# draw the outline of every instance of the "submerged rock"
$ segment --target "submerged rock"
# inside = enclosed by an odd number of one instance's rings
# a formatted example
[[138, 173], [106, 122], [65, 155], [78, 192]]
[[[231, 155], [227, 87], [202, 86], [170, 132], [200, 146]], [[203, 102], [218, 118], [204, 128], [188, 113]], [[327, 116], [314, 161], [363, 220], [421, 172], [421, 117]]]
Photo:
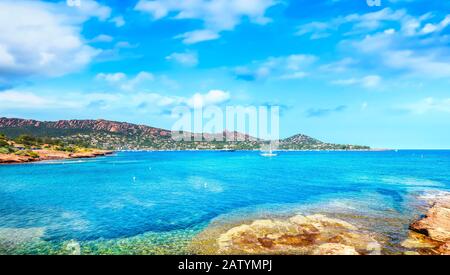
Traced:
[[65, 244], [64, 248], [64, 252], [69, 255], [81, 255], [81, 248], [80, 243], [74, 240], [72, 240]]
[[405, 255], [416, 256], [421, 254], [415, 251], [407, 251], [403, 253]]
[[353, 225], [342, 220], [329, 218], [323, 215], [314, 215], [306, 216], [298, 215], [285, 220], [272, 219], [256, 220], [249, 224], [245, 224], [234, 227], [219, 236], [217, 240], [217, 251], [214, 253], [223, 254], [297, 254], [342, 255], [381, 254], [381, 247], [377, 241], [371, 236], [367, 232], [363, 232]]
[[430, 249], [434, 248], [439, 245], [439, 243], [434, 241], [419, 233], [414, 232], [410, 232], [408, 238], [400, 244], [404, 247], [410, 249]]
[[0, 228], [0, 247], [15, 247], [22, 244], [26, 243], [40, 240], [43, 236], [45, 232], [44, 228], [39, 228]]
[[314, 255], [360, 255], [355, 249], [354, 247], [349, 246], [337, 243], [325, 243], [316, 248], [313, 252]]

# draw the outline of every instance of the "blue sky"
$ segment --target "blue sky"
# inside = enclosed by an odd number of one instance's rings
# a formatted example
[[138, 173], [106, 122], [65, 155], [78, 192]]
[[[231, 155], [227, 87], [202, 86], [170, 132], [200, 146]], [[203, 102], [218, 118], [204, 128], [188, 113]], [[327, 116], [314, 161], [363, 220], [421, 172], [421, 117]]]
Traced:
[[80, 1], [80, 5], [69, 5], [64, 1], [19, 1], [1, 0], [0, 5], [0, 116], [48, 120], [101, 118], [170, 128], [174, 121], [168, 114], [173, 106], [188, 105], [195, 99], [200, 99], [206, 105], [279, 105], [283, 109], [279, 128], [283, 137], [303, 133], [330, 142], [361, 144], [385, 148], [450, 148], [450, 1], [381, 0], [381, 6], [369, 6], [365, 0], [284, 1], [268, 0], [200, 0], [180, 1], [174, 0]]

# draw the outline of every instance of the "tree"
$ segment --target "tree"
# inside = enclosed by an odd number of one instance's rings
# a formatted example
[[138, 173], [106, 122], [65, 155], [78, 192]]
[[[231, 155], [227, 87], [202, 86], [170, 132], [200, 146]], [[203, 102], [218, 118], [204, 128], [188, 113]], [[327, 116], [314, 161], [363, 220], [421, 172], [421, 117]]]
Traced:
[[37, 139], [31, 136], [27, 135], [20, 135], [15, 141], [20, 144], [27, 146], [37, 145]]
[[9, 144], [6, 140], [0, 139], [0, 147], [9, 147]]

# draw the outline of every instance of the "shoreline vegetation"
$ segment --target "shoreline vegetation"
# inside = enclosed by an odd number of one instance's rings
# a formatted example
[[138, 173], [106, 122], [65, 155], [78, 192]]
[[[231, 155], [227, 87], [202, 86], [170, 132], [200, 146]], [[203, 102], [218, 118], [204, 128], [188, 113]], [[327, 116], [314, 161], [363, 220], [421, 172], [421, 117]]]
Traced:
[[[89, 148], [77, 148], [75, 152], [60, 151], [56, 149], [49, 149], [51, 148], [44, 149], [20, 150], [13, 153], [2, 153], [1, 148], [0, 149], [0, 165], [11, 164], [21, 164], [45, 161], [56, 160], [78, 159], [87, 158], [93, 158], [111, 155], [117, 152], [217, 152], [238, 151], [242, 152], [247, 151], [253, 151], [257, 152], [261, 150], [203, 150], [198, 149], [184, 150], [119, 150], [115, 151]], [[337, 150], [275, 150], [278, 152], [372, 152], [393, 151], [390, 149], [376, 149], [356, 150], [358, 149], [350, 150]]]
[[[187, 141], [176, 141], [171, 138], [172, 132], [168, 130], [143, 125], [103, 120], [62, 120], [53, 122], [10, 118], [0, 118], [0, 164], [26, 163], [40, 161], [79, 158], [92, 158], [111, 154], [116, 151], [257, 151], [269, 146], [272, 141], [262, 140], [242, 133], [225, 131], [213, 134], [207, 133], [200, 134], [185, 132], [179, 132]], [[383, 151], [388, 149], [372, 149], [367, 146], [327, 143], [302, 134], [298, 134], [276, 142], [277, 151]], [[227, 140], [232, 136], [232, 141]]]
[[[58, 139], [47, 138], [40, 138], [27, 135], [21, 135], [12, 140], [3, 134], [0, 134], [0, 165], [5, 164], [17, 164], [43, 161], [86, 158], [92, 158], [110, 155], [117, 151], [134, 152], [174, 152], [187, 151], [191, 152], [208, 151], [223, 152], [246, 151], [260, 151], [260, 148], [254, 149], [217, 149], [213, 148], [179, 149], [143, 149], [121, 150], [109, 150], [86, 147], [81, 144], [77, 144], [65, 142]], [[355, 149], [279, 149], [278, 152], [298, 152], [321, 151], [374, 151], [388, 151], [389, 149]]]
[[113, 153], [113, 151], [82, 147], [83, 146], [65, 144], [55, 141], [37, 138], [26, 135], [22, 135], [14, 139], [10, 139], [0, 133], [0, 164], [16, 164], [43, 161], [68, 159], [91, 158], [108, 155]]
[[[217, 133], [202, 133], [180, 132], [176, 134], [184, 139], [179, 141], [172, 139], [172, 131], [143, 125], [138, 125], [129, 123], [103, 120], [76, 120], [42, 121], [11, 118], [0, 118], [0, 133], [13, 139], [23, 135], [27, 135], [55, 142], [60, 142], [64, 144], [74, 144], [82, 147], [116, 151], [127, 150], [169, 151], [206, 150], [222, 150], [226, 151], [239, 150], [259, 150], [270, 145], [273, 141], [260, 139], [237, 131], [225, 131]], [[275, 142], [279, 150], [370, 150], [369, 146], [330, 143], [321, 141], [303, 134], [298, 134]]]

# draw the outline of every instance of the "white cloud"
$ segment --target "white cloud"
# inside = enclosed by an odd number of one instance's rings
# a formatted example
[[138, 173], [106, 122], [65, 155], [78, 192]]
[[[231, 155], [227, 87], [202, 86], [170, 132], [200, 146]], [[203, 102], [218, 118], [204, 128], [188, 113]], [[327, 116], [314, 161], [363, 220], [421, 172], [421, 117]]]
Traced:
[[136, 10], [143, 12], [149, 13], [155, 20], [160, 19], [166, 16], [169, 12], [170, 7], [168, 6], [171, 6], [169, 2], [165, 3], [161, 1], [142, 1], [140, 0], [135, 7], [135, 11]]
[[355, 78], [343, 79], [332, 81], [332, 84], [344, 86], [355, 85], [361, 85], [362, 87], [369, 88], [374, 88], [380, 85], [382, 80], [381, 76], [375, 75], [370, 75], [360, 78]]
[[[372, 32], [383, 28], [385, 25], [390, 24], [399, 25], [399, 30], [403, 35], [408, 36], [423, 35], [443, 31], [450, 23], [450, 15], [447, 15], [442, 21], [435, 23], [424, 23], [433, 18], [432, 13], [427, 13], [417, 17], [409, 15], [405, 9], [393, 10], [390, 8], [385, 8], [379, 11], [362, 14], [351, 14], [349, 15], [336, 17], [324, 22], [316, 21], [308, 23], [298, 26], [296, 34], [300, 36], [305, 35], [310, 35], [310, 39], [316, 39], [325, 38], [338, 31], [343, 26], [350, 25], [351, 30], [344, 33], [345, 36]], [[396, 30], [392, 28], [386, 31], [393, 33]]]
[[146, 93], [142, 92], [134, 93], [70, 93], [61, 94], [39, 95], [29, 91], [7, 90], [0, 93], [0, 111], [15, 110], [21, 109], [30, 110], [64, 109], [74, 111], [78, 113], [83, 110], [87, 110], [91, 108], [100, 109], [110, 111], [120, 111], [148, 113], [158, 114], [177, 106], [187, 106], [191, 108], [221, 104], [230, 99], [230, 93], [220, 90], [212, 90], [206, 93], [196, 93], [189, 97], [172, 96], [155, 93]]
[[186, 44], [193, 44], [205, 41], [214, 40], [218, 38], [219, 38], [219, 34], [217, 32], [209, 30], [194, 30], [196, 31], [192, 31], [188, 32], [175, 36], [176, 39], [182, 39], [183, 43]]
[[132, 44], [127, 41], [120, 41], [115, 44], [115, 48], [119, 48], [117, 49], [124, 48], [135, 48], [139, 46], [138, 44]]
[[[94, 0], [81, 0], [81, 5], [77, 6], [69, 7], [66, 3], [66, 1], [61, 1], [58, 7], [52, 7], [53, 11], [56, 12], [63, 13], [70, 17], [70, 18], [80, 20], [78, 21], [83, 22], [90, 18], [94, 17], [101, 21], [105, 21], [110, 18], [111, 14], [111, 9], [107, 6], [100, 4]], [[30, 1], [26, 0], [24, 1]]]
[[158, 20], [169, 16], [173, 13], [172, 19], [192, 19], [201, 20], [204, 25], [204, 29], [183, 34], [185, 43], [196, 43], [209, 40], [217, 39], [220, 32], [232, 30], [242, 22], [243, 18], [248, 18], [250, 22], [258, 24], [265, 24], [272, 21], [264, 15], [267, 9], [277, 4], [275, 0], [198, 0], [189, 1], [179, 0], [140, 0], [135, 7], [136, 10], [150, 14], [153, 20]]
[[30, 107], [32, 108], [36, 108], [49, 105], [50, 101], [46, 99], [37, 96], [32, 93], [27, 92], [23, 92], [8, 90], [9, 91], [0, 92], [0, 108], [7, 108], [13, 106], [17, 108], [26, 108]]
[[340, 16], [325, 22], [315, 21], [298, 26], [296, 34], [300, 36], [309, 34], [311, 39], [316, 39], [325, 38], [331, 35], [333, 31], [337, 31], [342, 26], [346, 24], [351, 24], [352, 30], [346, 35], [370, 31], [378, 29], [386, 22], [395, 22], [400, 20], [405, 17], [406, 11], [402, 10], [394, 11], [388, 7], [379, 11], [362, 14], [352, 14], [345, 16]]
[[383, 55], [385, 56], [384, 63], [388, 66], [392, 68], [403, 70], [407, 70], [417, 75], [435, 78], [446, 78], [450, 77], [450, 59], [445, 60], [439, 59], [439, 52], [429, 51], [425, 53], [420, 53], [409, 50], [392, 50], [390, 51], [386, 51]]
[[135, 90], [139, 85], [149, 81], [153, 81], [156, 77], [151, 73], [143, 71], [132, 78], [128, 80], [128, 76], [124, 73], [120, 72], [114, 73], [100, 73], [96, 75], [95, 79], [98, 80], [105, 81], [109, 84], [119, 88], [123, 90], [131, 92], [131, 91], [135, 92]]
[[147, 91], [153, 87], [161, 87], [161, 86], [170, 90], [176, 90], [180, 88], [179, 83], [165, 75], [155, 75], [149, 72], [143, 71], [135, 75], [128, 75], [122, 72], [106, 73], [100, 73], [95, 76], [95, 80], [103, 82], [108, 85], [108, 89], [114, 92], [118, 92], [122, 91], [131, 92], [134, 94], [138, 93], [142, 91]]
[[308, 77], [308, 73], [300, 71], [297, 71], [297, 72], [285, 74], [285, 75], [280, 76], [280, 79], [288, 79], [286, 80], [293, 79], [301, 79], [306, 77], [307, 75]]
[[141, 71], [137, 75], [130, 79], [128, 77], [125, 73], [120, 72], [114, 73], [100, 73], [96, 75], [96, 80], [102, 80], [107, 82], [111, 85], [118, 87], [123, 90], [128, 91], [134, 91], [139, 85], [149, 81], [154, 81], [155, 77], [152, 73]]
[[153, 74], [148, 72], [143, 71], [139, 73], [136, 76], [125, 83], [121, 85], [121, 89], [128, 91], [134, 91], [135, 88], [139, 85], [148, 81], [153, 81], [155, 77], [154, 76]]
[[353, 58], [348, 57], [331, 63], [325, 64], [321, 66], [320, 67], [321, 70], [329, 72], [340, 73], [347, 71], [350, 69], [354, 66], [358, 64], [358, 61]]
[[389, 8], [385, 8], [379, 11], [368, 13], [360, 15], [358, 14], [354, 14], [344, 17], [344, 23], [354, 23], [353, 27], [353, 31], [363, 30], [364, 31], [371, 30], [375, 30], [383, 26], [384, 23], [389, 22], [396, 22], [402, 20], [406, 15], [406, 10], [397, 10], [395, 11]]
[[396, 31], [397, 30], [390, 28], [392, 29], [386, 29], [384, 32], [385, 34], [390, 35], [395, 33]]
[[414, 75], [422, 77], [439, 78], [443, 78], [450, 77], [450, 54], [446, 51], [444, 46], [437, 45], [433, 43], [424, 47], [416, 49], [407, 45], [420, 45], [421, 41], [417, 36], [413, 38], [404, 36], [400, 33], [378, 33], [374, 35], [369, 35], [361, 40], [355, 40], [351, 42], [352, 47], [365, 56], [367, 60], [375, 60], [377, 64], [382, 65], [388, 68]]
[[430, 97], [429, 97], [414, 103], [405, 105], [400, 108], [416, 114], [425, 114], [431, 112], [439, 112], [450, 113], [450, 98], [441, 99], [437, 99]]
[[101, 73], [97, 74], [96, 79], [99, 80], [103, 80], [112, 83], [116, 83], [124, 80], [127, 78], [126, 74], [119, 72], [117, 73], [111, 73], [109, 74], [105, 73]]
[[436, 32], [439, 32], [443, 30], [448, 26], [450, 25], [450, 14], [449, 14], [440, 22], [436, 24], [431, 23], [427, 23], [421, 30], [421, 33], [424, 34], [428, 34]]
[[[363, 14], [353, 14], [334, 18], [326, 22], [314, 22], [299, 26], [297, 35], [310, 35], [311, 39], [323, 37], [336, 33], [346, 38], [339, 43], [340, 51], [350, 57], [342, 59], [344, 60], [320, 66], [320, 69], [331, 72], [340, 73], [351, 70], [358, 71], [359, 74], [364, 71], [371, 73], [379, 71], [385, 73], [425, 78], [450, 78], [450, 52], [448, 46], [450, 37], [442, 33], [450, 24], [450, 15], [439, 17], [431, 13], [426, 13], [419, 16], [412, 16], [405, 10], [394, 10], [387, 7], [379, 11]], [[369, 88], [379, 86], [381, 78], [374, 77], [358, 78], [353, 77], [334, 81], [335, 85], [360, 85]]]
[[382, 78], [380, 76], [376, 75], [371, 75], [363, 77], [361, 83], [364, 87], [369, 88], [377, 87], [381, 82]]
[[165, 58], [167, 59], [167, 60], [176, 62], [182, 65], [187, 66], [196, 66], [198, 63], [198, 55], [195, 53], [186, 52], [184, 53], [173, 53]]
[[236, 67], [234, 71], [235, 76], [239, 79], [251, 81], [256, 80], [260, 80], [269, 78], [288, 79], [299, 79], [305, 77], [308, 73], [303, 70], [307, 69], [312, 64], [317, 61], [317, 57], [312, 55], [298, 54], [293, 54], [293, 55], [277, 57], [271, 57], [262, 61], [255, 61], [251, 64], [247, 66]]
[[118, 27], [123, 27], [126, 23], [125, 18], [124, 20], [123, 16], [118, 16], [111, 18], [110, 21], [111, 22], [115, 24], [117, 28]]
[[102, 43], [111, 42], [115, 39], [113, 37], [108, 35], [102, 34], [101, 34], [97, 36], [90, 40], [92, 41], [89, 42], [94, 43], [100, 43], [98, 42]]
[[26, 91], [9, 90], [0, 93], [0, 110], [19, 109], [65, 109], [72, 109], [78, 112], [91, 106], [96, 103], [101, 102], [102, 109], [114, 110], [135, 109], [141, 106], [146, 106], [153, 111], [151, 106], [160, 107], [164, 107], [176, 104], [182, 104], [186, 99], [170, 96], [166, 96], [155, 93], [135, 93], [131, 94], [127, 93], [73, 93], [54, 95], [38, 95], [34, 93]]
[[312, 39], [316, 39], [325, 38], [331, 35], [330, 31], [335, 30], [336, 26], [331, 23], [323, 22], [310, 22], [299, 26], [297, 31], [295, 34], [300, 36], [308, 34], [311, 34], [310, 38]]
[[192, 97], [185, 100], [185, 102], [189, 107], [194, 108], [198, 108], [205, 107], [211, 105], [215, 105], [220, 104], [229, 100], [230, 98], [230, 93], [220, 90], [212, 90], [205, 94], [195, 93]]
[[86, 44], [80, 33], [80, 25], [90, 18], [95, 17], [101, 20], [106, 20], [111, 12], [109, 8], [90, 0], [83, 1], [83, 5], [76, 8], [70, 8], [64, 3], [55, 3], [31, 1], [21, 1], [1, 0], [0, 5], [0, 76], [13, 77], [25, 77], [37, 75], [48, 76], [58, 76], [79, 70], [90, 63], [91, 61], [100, 51]]

